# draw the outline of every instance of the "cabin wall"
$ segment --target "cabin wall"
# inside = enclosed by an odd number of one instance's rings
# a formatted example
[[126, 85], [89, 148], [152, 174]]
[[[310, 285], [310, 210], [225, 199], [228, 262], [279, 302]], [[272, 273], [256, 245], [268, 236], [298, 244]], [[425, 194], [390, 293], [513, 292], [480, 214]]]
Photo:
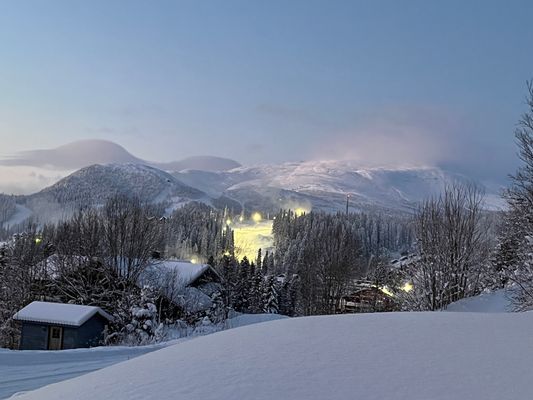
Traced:
[[46, 350], [48, 346], [48, 326], [24, 322], [22, 325], [21, 335], [20, 350]]
[[63, 330], [63, 342], [62, 349], [73, 349], [79, 347], [78, 345], [77, 347], [78, 337], [78, 328], [70, 327], [64, 327]]
[[[108, 321], [99, 315], [95, 315], [81, 326], [77, 328], [75, 327], [63, 327], [62, 349], [68, 349], [94, 347], [100, 345], [103, 339], [103, 333]], [[23, 322], [21, 329], [20, 350], [48, 350], [48, 345], [49, 329], [51, 325]]]
[[105, 327], [108, 323], [106, 319], [102, 317], [98, 314], [94, 316], [77, 329], [76, 347], [82, 348], [99, 346], [103, 339], [103, 334]]

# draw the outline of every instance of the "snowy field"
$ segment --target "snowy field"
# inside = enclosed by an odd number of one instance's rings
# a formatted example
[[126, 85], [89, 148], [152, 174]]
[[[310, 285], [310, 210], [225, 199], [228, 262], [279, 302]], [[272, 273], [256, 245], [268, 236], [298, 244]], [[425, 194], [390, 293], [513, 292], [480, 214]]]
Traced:
[[327, 316], [287, 319], [246, 326], [201, 337], [162, 349], [128, 361], [20, 396], [18, 400], [47, 400], [66, 399], [89, 400], [135, 400], [186, 399], [190, 400], [269, 399], [305, 400], [316, 399], [342, 400], [351, 399], [380, 400], [390, 398], [412, 400], [521, 400], [530, 398], [533, 390], [533, 372], [530, 367], [533, 351], [533, 313], [499, 313], [436, 312], [432, 313], [394, 313]]
[[[59, 382], [110, 366], [186, 340], [193, 339], [194, 335], [185, 338], [155, 345], [135, 347], [102, 347], [90, 349], [82, 349], [58, 351], [13, 351], [0, 349], [0, 399], [8, 398], [14, 394], [36, 389], [49, 384]], [[226, 321], [225, 329], [233, 328], [287, 317], [271, 314], [248, 315], [244, 314]]]

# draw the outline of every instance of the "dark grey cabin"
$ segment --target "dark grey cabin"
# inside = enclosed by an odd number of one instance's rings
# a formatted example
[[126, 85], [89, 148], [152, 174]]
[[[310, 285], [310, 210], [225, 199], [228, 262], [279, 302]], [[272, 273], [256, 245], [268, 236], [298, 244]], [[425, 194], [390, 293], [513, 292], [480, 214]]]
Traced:
[[21, 337], [19, 350], [56, 350], [93, 347], [101, 344], [105, 328], [113, 318], [101, 309], [96, 307], [44, 302], [33, 302], [14, 315], [14, 320], [21, 322]]

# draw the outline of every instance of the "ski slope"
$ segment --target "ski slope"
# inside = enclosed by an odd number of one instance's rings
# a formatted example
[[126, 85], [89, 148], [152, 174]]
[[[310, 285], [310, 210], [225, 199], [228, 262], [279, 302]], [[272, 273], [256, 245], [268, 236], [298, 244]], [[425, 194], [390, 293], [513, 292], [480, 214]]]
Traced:
[[432, 313], [395, 313], [325, 316], [287, 319], [246, 326], [213, 334], [182, 343], [70, 380], [45, 387], [16, 398], [20, 400], [48, 400], [65, 399], [88, 400], [159, 400], [163, 399], [214, 400], [246, 399], [329, 400], [363, 399], [368, 400], [396, 399], [417, 400], [517, 400], [529, 399], [533, 390], [533, 372], [530, 366], [533, 353], [533, 313], [468, 313], [436, 312]]

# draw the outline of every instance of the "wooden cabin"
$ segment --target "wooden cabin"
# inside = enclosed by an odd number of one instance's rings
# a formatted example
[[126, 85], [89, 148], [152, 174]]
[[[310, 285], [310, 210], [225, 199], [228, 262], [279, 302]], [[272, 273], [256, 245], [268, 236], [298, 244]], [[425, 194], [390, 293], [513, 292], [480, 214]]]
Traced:
[[337, 313], [356, 313], [375, 312], [394, 311], [397, 305], [393, 297], [379, 288], [371, 285], [359, 288], [350, 294], [340, 298], [339, 304], [337, 309]]
[[56, 350], [93, 347], [101, 344], [105, 328], [112, 320], [111, 316], [98, 307], [69, 304], [34, 301], [15, 314], [13, 319], [21, 323], [21, 336], [19, 350]]

